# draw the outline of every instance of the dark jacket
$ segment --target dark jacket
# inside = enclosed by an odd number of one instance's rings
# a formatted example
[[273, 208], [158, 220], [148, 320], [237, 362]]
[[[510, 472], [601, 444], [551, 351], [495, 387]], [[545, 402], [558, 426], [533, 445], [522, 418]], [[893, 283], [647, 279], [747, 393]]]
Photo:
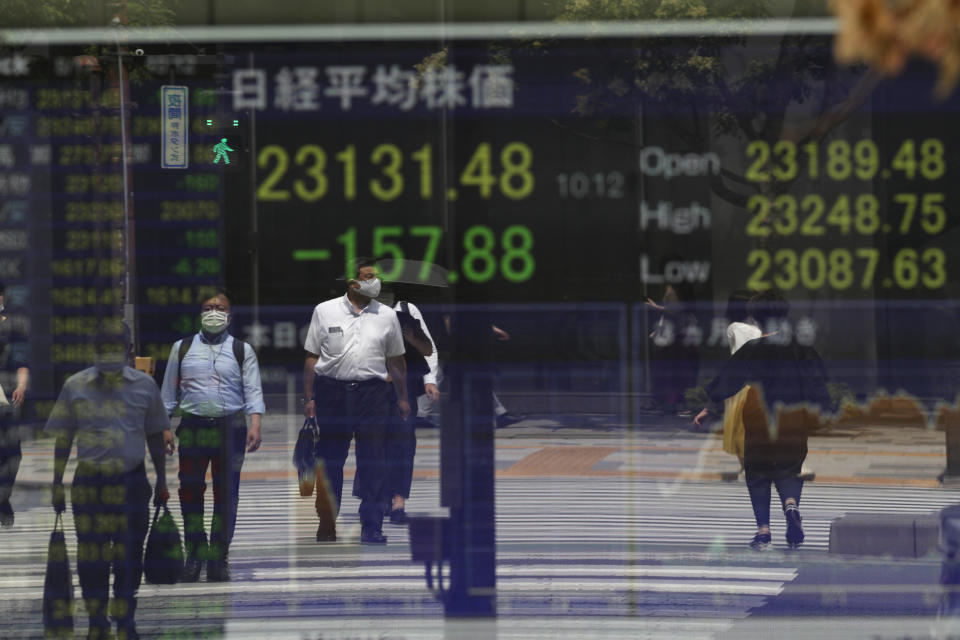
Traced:
[[818, 425], [822, 414], [832, 411], [831, 400], [826, 386], [827, 376], [822, 360], [814, 348], [800, 345], [794, 340], [787, 344], [778, 343], [775, 336], [749, 341], [727, 361], [716, 378], [705, 389], [711, 400], [718, 403], [734, 395], [747, 383], [755, 390], [744, 407], [743, 418], [745, 429], [744, 467], [746, 471], [774, 477], [784, 477], [798, 474], [807, 453], [807, 439], [809, 431]]

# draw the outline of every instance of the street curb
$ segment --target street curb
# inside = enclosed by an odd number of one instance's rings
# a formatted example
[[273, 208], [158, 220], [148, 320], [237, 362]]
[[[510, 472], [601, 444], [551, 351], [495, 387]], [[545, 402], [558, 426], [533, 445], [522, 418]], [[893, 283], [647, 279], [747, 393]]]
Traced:
[[828, 550], [829, 554], [868, 556], [886, 556], [902, 558], [919, 558], [939, 554], [940, 522], [939, 511], [928, 514], [850, 513], [835, 519], [831, 522]]

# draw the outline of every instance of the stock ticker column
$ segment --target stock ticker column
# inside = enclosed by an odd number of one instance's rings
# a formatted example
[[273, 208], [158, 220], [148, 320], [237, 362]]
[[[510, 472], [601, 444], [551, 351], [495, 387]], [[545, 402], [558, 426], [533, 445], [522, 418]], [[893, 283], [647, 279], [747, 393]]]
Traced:
[[122, 304], [123, 250], [123, 186], [120, 159], [119, 92], [106, 86], [103, 80], [78, 69], [77, 58], [53, 52], [47, 56], [16, 54], [0, 59], [0, 72], [12, 76], [2, 91], [4, 107], [0, 147], [3, 255], [0, 259], [0, 278], [8, 284], [6, 304], [15, 328], [29, 336], [32, 398], [38, 419], [44, 419], [64, 378], [93, 362], [89, 339], [99, 317]]
[[810, 310], [818, 347], [830, 356], [842, 381], [865, 393], [879, 388], [904, 389], [918, 396], [954, 398], [955, 390], [940, 389], [943, 363], [960, 359], [956, 338], [958, 270], [949, 247], [955, 243], [958, 222], [950, 213], [958, 197], [956, 168], [950, 165], [958, 143], [951, 126], [960, 103], [956, 97], [938, 104], [933, 100], [927, 75], [912, 70], [880, 84], [858, 110], [820, 136], [801, 135], [747, 138], [737, 151], [724, 156], [725, 168], [735, 167], [749, 189], [743, 209], [724, 209], [735, 222], [726, 238], [737, 237], [745, 249], [734, 253], [739, 264], [729, 263], [729, 270], [748, 288], [760, 290], [777, 287], [799, 308]]
[[[57, 390], [68, 375], [91, 364], [94, 359], [89, 339], [101, 317], [120, 308], [124, 301], [123, 294], [125, 234], [124, 229], [123, 176], [119, 88], [105, 86], [97, 79], [82, 75], [73, 75], [71, 66], [54, 64], [55, 74], [44, 86], [36, 89], [36, 134], [49, 142], [51, 174], [49, 189], [52, 199], [50, 211], [50, 362], [53, 368], [54, 386]], [[145, 161], [141, 149], [133, 153], [134, 163]]]

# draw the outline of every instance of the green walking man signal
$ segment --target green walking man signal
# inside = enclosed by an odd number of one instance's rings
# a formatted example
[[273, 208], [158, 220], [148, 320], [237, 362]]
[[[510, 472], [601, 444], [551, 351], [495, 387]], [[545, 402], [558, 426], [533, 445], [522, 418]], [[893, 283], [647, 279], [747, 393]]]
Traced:
[[227, 145], [227, 138], [222, 138], [220, 143], [214, 145], [213, 150], [216, 154], [213, 163], [217, 164], [222, 157], [225, 164], [229, 165], [230, 163], [229, 157], [227, 153], [229, 151], [235, 151]]

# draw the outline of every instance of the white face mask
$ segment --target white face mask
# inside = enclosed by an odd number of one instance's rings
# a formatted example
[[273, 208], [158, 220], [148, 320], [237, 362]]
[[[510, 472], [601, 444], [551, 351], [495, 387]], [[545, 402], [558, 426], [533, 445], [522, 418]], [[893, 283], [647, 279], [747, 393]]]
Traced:
[[218, 334], [225, 330], [229, 321], [229, 314], [225, 312], [217, 310], [211, 310], [201, 313], [201, 327], [207, 332], [213, 334]]
[[382, 282], [379, 278], [374, 278], [367, 280], [355, 280], [359, 285], [358, 293], [370, 298], [375, 298], [380, 295]]

